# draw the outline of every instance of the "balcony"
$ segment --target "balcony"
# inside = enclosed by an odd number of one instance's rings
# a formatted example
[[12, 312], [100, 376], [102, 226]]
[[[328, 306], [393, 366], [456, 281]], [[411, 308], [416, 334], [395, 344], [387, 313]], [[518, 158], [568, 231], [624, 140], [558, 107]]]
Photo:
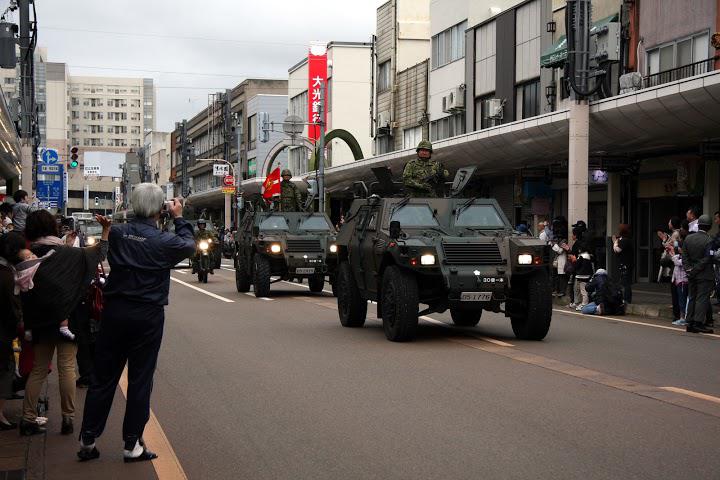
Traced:
[[720, 57], [716, 56], [711, 58], [653, 74], [646, 76], [643, 81], [643, 88], [649, 88], [684, 79], [690, 77], [707, 73], [715, 70], [715, 63]]

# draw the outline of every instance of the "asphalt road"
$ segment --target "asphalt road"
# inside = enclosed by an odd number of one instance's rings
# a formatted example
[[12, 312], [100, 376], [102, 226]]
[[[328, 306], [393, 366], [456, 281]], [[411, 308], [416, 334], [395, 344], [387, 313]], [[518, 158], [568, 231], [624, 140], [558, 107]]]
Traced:
[[364, 329], [341, 328], [334, 299], [329, 293], [311, 294], [302, 286], [286, 283], [273, 284], [271, 300], [236, 293], [233, 271], [222, 269], [201, 286], [189, 273], [174, 272], [162, 351], [156, 374], [152, 408], [188, 478], [207, 479], [515, 479], [720, 478], [720, 457], [715, 452], [720, 434], [720, 336], [699, 336], [657, 326], [556, 313], [549, 336], [542, 342], [517, 342], [504, 316], [485, 313], [478, 328], [458, 329], [448, 326], [449, 314], [423, 319], [416, 342], [399, 344], [386, 341], [372, 306]]

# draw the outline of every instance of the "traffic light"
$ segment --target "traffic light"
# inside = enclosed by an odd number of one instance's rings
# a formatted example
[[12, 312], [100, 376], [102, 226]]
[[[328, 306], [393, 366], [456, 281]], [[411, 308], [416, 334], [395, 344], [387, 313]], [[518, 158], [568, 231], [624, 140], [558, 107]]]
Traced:
[[70, 157], [69, 168], [73, 169], [78, 167], [79, 166], [78, 155], [79, 150], [77, 146], [73, 146], [70, 151]]
[[95, 206], [99, 206], [99, 198], [97, 195], [94, 199], [95, 203]]

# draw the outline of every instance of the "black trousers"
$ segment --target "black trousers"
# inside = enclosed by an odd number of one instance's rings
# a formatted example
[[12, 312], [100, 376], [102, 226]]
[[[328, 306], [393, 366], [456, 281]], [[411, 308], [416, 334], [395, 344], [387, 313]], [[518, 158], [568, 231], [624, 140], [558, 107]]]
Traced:
[[624, 300], [626, 304], [632, 304], [632, 287], [633, 271], [632, 267], [628, 265], [620, 264], [619, 268], [620, 274], [620, 282], [623, 290], [623, 294]]
[[96, 350], [94, 378], [88, 390], [85, 402], [82, 429], [83, 438], [97, 438], [102, 434], [111, 408], [116, 389], [126, 363], [128, 368], [127, 401], [123, 425], [123, 439], [126, 443], [132, 443], [141, 438], [150, 414], [150, 399], [153, 383], [153, 376], [162, 339], [164, 320], [164, 306], [134, 302], [120, 299], [107, 299], [102, 324], [96, 344]]
[[689, 299], [688, 311], [685, 317], [689, 323], [705, 324], [710, 306], [710, 295], [715, 283], [711, 280], [700, 280], [694, 279], [689, 281], [689, 291], [688, 295]]

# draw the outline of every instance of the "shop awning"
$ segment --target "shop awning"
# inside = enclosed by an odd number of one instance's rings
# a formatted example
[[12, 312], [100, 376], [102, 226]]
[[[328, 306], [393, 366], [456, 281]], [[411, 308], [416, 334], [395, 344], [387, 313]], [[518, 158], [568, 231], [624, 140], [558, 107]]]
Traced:
[[[551, 47], [542, 54], [541, 59], [541, 67], [547, 68], [556, 67], [564, 63], [567, 57], [568, 49], [567, 39], [566, 35], [562, 35]], [[591, 35], [600, 31], [610, 23], [617, 22], [619, 18], [619, 14], [613, 14], [594, 23], [591, 29]]]

